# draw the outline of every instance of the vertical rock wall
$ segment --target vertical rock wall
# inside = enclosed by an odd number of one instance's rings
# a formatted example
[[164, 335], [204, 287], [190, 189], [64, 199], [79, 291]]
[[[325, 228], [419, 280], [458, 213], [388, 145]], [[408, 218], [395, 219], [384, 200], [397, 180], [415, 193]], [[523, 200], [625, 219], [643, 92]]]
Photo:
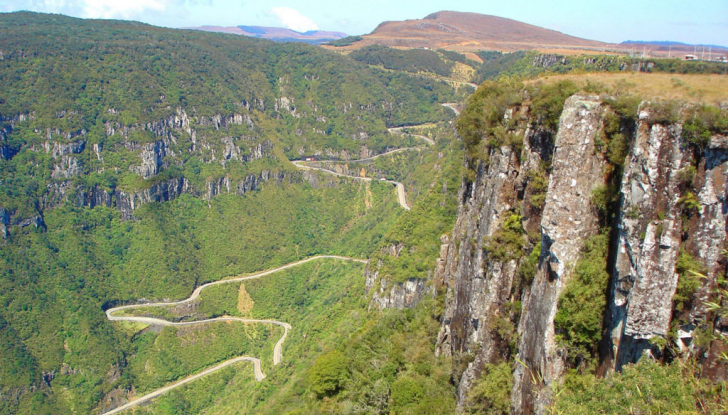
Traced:
[[487, 263], [483, 244], [498, 230], [505, 214], [513, 207], [516, 183], [519, 171], [518, 159], [510, 148], [504, 147], [493, 151], [487, 166], [480, 162], [476, 178], [468, 195], [464, 189], [458, 216], [447, 251], [449, 257], [441, 258], [444, 274], [441, 279], [447, 285], [446, 308], [441, 329], [438, 336], [437, 353], [460, 360], [471, 358], [458, 382], [458, 404], [462, 406], [473, 381], [480, 373], [484, 364], [493, 360], [499, 351], [495, 344], [495, 335], [489, 324], [489, 317], [498, 314], [504, 302], [508, 301], [517, 265], [516, 261]]
[[488, 363], [498, 363], [509, 359], [512, 339], [503, 337], [501, 324], [510, 325], [513, 311], [509, 305], [520, 300], [514, 286], [519, 267], [518, 259], [495, 260], [488, 257], [487, 244], [514, 211], [521, 211], [525, 230], [536, 230], [541, 212], [532, 210], [524, 201], [529, 192], [529, 172], [536, 170], [550, 158], [553, 147], [549, 136], [530, 128], [524, 132], [524, 149], [521, 157], [510, 147], [502, 147], [491, 150], [487, 163], [480, 162], [473, 184], [464, 183], [460, 196], [461, 202], [456, 223], [451, 236], [443, 239], [443, 247], [436, 266], [435, 284], [446, 286], [446, 305], [435, 351], [439, 355], [451, 357], [457, 366], [464, 366], [462, 372], [454, 371], [458, 386], [457, 393], [458, 407], [462, 409], [466, 402], [469, 391]]
[[[553, 326], [560, 296], [568, 283], [586, 240], [599, 232], [599, 218], [590, 200], [595, 189], [606, 184], [608, 168], [602, 151], [594, 146], [602, 125], [602, 115], [608, 110], [598, 97], [574, 96], [566, 101], [552, 146], [529, 129], [526, 133], [525, 148], [519, 159], [508, 147], [492, 150], [487, 164], [479, 164], [474, 182], [462, 184], [460, 210], [451, 236], [443, 239], [443, 247], [435, 269], [435, 286], [446, 286], [446, 305], [435, 353], [452, 358], [459, 408], [463, 410], [470, 389], [476, 383], [487, 363], [515, 360], [512, 413], [548, 413], [552, 389], [566, 370], [566, 351], [561, 349]], [[728, 378], [728, 366], [719, 360], [722, 344], [696, 347], [691, 340], [696, 328], [713, 329], [728, 333], [728, 322], [712, 321], [704, 303], [710, 300], [718, 278], [726, 274], [726, 261], [723, 254], [726, 244], [728, 205], [728, 138], [714, 135], [703, 150], [696, 150], [685, 144], [680, 123], [655, 123], [648, 104], [644, 104], [634, 132], [626, 131], [632, 144], [623, 167], [618, 210], [614, 219], [607, 269], [610, 273], [606, 312], [604, 370], [617, 370], [647, 354], [658, 356], [654, 337], [667, 338], [672, 320], [679, 318], [681, 325], [677, 330], [679, 351], [700, 355], [707, 375], [716, 380]], [[539, 231], [541, 238], [539, 265], [531, 285], [517, 291], [519, 260], [498, 260], [488, 257], [486, 242], [497, 232], [510, 211], [520, 210], [526, 231]], [[705, 265], [706, 276], [683, 311], [673, 310], [673, 297], [679, 282], [675, 263], [683, 250]], [[524, 201], [529, 192], [527, 172], [550, 158], [553, 163], [543, 212], [534, 212]], [[508, 312], [505, 305], [521, 299], [523, 304], [518, 325], [517, 360], [512, 358], [494, 326]], [[686, 206], [686, 194], [692, 188], [695, 194], [692, 206]]]
[[650, 125], [644, 121], [648, 114], [643, 112], [624, 171], [621, 187], [622, 196], [617, 225], [618, 236], [616, 258], [610, 289], [612, 301], [609, 307], [609, 331], [615, 367], [619, 369], [624, 364], [637, 361], [642, 354], [650, 349], [650, 339], [656, 336], [666, 336], [672, 313], [672, 298], [676, 290], [678, 277], [674, 270], [679, 251], [682, 228], [678, 203], [680, 197], [678, 173], [685, 163], [684, 148], [681, 144], [679, 127], [658, 124]]
[[538, 269], [529, 294], [525, 297], [519, 329], [520, 339], [518, 357], [523, 364], [516, 366], [512, 400], [516, 413], [543, 412], [549, 401], [551, 387], [564, 371], [564, 358], [555, 340], [554, 323], [559, 296], [567, 283], [585, 240], [598, 232], [598, 217], [590, 204], [593, 190], [603, 184], [605, 162], [602, 156], [595, 151], [595, 139], [601, 124], [602, 107], [597, 97], [573, 96], [566, 101], [559, 123], [559, 129], [554, 142], [555, 147], [547, 197], [541, 222], [542, 236], [542, 248]]

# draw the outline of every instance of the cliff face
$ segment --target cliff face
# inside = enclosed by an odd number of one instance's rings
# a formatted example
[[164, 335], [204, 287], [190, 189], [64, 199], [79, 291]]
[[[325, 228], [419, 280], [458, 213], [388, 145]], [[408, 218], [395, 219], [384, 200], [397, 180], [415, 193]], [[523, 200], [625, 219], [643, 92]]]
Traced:
[[[231, 115], [214, 114], [210, 116], [191, 114], [179, 107], [170, 115], [151, 122], [127, 124], [119, 121], [124, 111], [112, 107], [105, 110], [108, 118], [99, 129], [90, 132], [85, 129], [29, 128], [36, 118], [35, 112], [8, 117], [0, 116], [0, 159], [11, 160], [20, 153], [32, 166], [31, 180], [44, 183], [45, 191], [40, 192], [35, 206], [18, 209], [12, 206], [5, 206], [6, 220], [1, 221], [0, 236], [8, 237], [8, 227], [41, 222], [44, 210], [69, 202], [74, 205], [91, 207], [100, 206], [115, 207], [120, 210], [124, 219], [131, 219], [135, 209], [146, 203], [170, 201], [185, 193], [208, 199], [222, 193], [245, 194], [273, 178], [279, 183], [285, 176], [294, 180], [313, 179], [311, 174], [292, 174], [274, 170], [281, 164], [274, 141], [267, 138], [257, 123], [262, 116], [256, 112], [266, 109], [262, 100], [251, 104], [242, 101]], [[300, 154], [324, 154], [328, 157], [347, 160], [360, 157], [354, 152], [328, 149], [325, 142], [298, 148]], [[80, 117], [78, 110], [56, 112], [54, 122], [62, 126]], [[362, 140], [360, 148], [361, 158], [374, 155], [367, 147], [368, 133], [363, 132], [352, 139]], [[290, 111], [292, 116], [300, 118], [293, 105], [293, 100], [283, 96], [278, 100], [281, 110]], [[202, 165], [220, 165], [207, 169], [214, 172], [201, 177]], [[306, 117], [315, 117], [321, 110], [316, 107], [312, 114], [304, 113]], [[116, 186], [124, 181], [133, 184], [122, 189]], [[45, 167], [51, 171], [48, 177], [40, 173]], [[339, 111], [350, 111], [350, 103]], [[315, 135], [327, 135], [325, 131], [317, 131]], [[305, 132], [297, 130], [296, 135], [300, 137]], [[13, 138], [21, 135], [26, 138], [19, 140]], [[306, 143], [307, 139], [303, 136], [299, 142]], [[115, 176], [113, 181], [105, 180], [110, 176]], [[191, 169], [184, 168], [189, 164], [194, 165]]]
[[[715, 136], [711, 138], [700, 160], [694, 160], [693, 155], [680, 139], [681, 125], [650, 125], [646, 120], [649, 116], [648, 108], [640, 114], [639, 126], [627, 163], [621, 186], [622, 199], [618, 221], [618, 245], [610, 289], [612, 301], [609, 305], [609, 352], [606, 359], [609, 368], [619, 369], [625, 364], [635, 362], [645, 355], [659, 357], [660, 350], [650, 341], [656, 337], [667, 337], [672, 320], [677, 330], [676, 346], [683, 352], [698, 352], [693, 340], [696, 330], [706, 325], [707, 311], [705, 302], [709, 301], [717, 280], [726, 270], [722, 254], [726, 241], [726, 214], [728, 210], [726, 180], [728, 176], [728, 147], [725, 137]], [[705, 271], [706, 278], [694, 292], [690, 292], [684, 310], [674, 310], [672, 301], [678, 287], [679, 276], [675, 269], [680, 255], [689, 255], [697, 259]], [[696, 161], [698, 165], [693, 184], [698, 191], [692, 203], [684, 190], [686, 175]], [[726, 369], [724, 364], [714, 375], [724, 380]]]
[[[610, 273], [605, 317], [606, 346], [601, 357], [603, 370], [620, 370], [625, 363], [635, 362], [647, 353], [660, 358], [655, 337], [670, 339], [671, 321], [676, 325], [678, 346], [684, 353], [699, 353], [714, 379], [726, 378], [726, 365], [717, 361], [717, 344], [700, 350], [692, 341], [695, 330], [706, 328], [708, 313], [703, 302], [709, 300], [716, 281], [726, 270], [722, 254], [726, 241], [728, 139], [714, 135], [702, 153], [687, 145], [681, 137], [682, 127], [677, 123], [655, 123], [649, 103], [643, 105], [634, 131], [623, 130], [631, 142], [624, 164], [614, 219], [606, 224], [614, 230], [606, 231], [592, 196], [608, 185], [610, 166], [601, 148], [606, 115], [612, 110], [597, 97], [575, 95], [566, 100], [555, 137], [540, 133], [535, 122], [525, 131], [524, 148], [519, 157], [509, 146], [491, 149], [487, 162], [478, 164], [473, 182], [463, 182], [458, 220], [437, 261], [435, 282], [446, 286], [446, 305], [436, 353], [453, 357], [453, 380], [458, 386], [458, 403], [461, 409], [467, 404], [469, 392], [490, 364], [513, 361], [512, 413], [547, 413], [552, 391], [569, 365], [568, 352], [554, 323], [562, 294], [573, 276], [587, 240], [603, 231], [610, 239], [606, 270]], [[526, 235], [539, 235], [540, 251], [498, 255], [494, 243], [516, 212]], [[700, 280], [680, 311], [675, 309], [673, 300], [678, 286], [678, 258], [688, 254], [705, 268], [708, 279]], [[532, 172], [549, 160], [548, 187], [541, 210], [531, 202], [538, 191]], [[687, 202], [690, 185], [695, 190], [694, 203]], [[535, 270], [526, 266], [530, 258], [538, 258]], [[725, 330], [725, 323], [718, 321], [717, 330]], [[528, 118], [528, 111], [521, 109], [522, 117]], [[694, 176], [687, 185], [688, 172]]]
[[609, 311], [610, 335], [616, 367], [620, 368], [625, 363], [635, 362], [643, 353], [651, 348], [650, 339], [655, 336], [667, 336], [672, 312], [672, 298], [676, 291], [678, 279], [675, 267], [680, 245], [682, 226], [678, 202], [680, 197], [678, 174], [685, 165], [687, 157], [681, 144], [679, 126], [647, 125], [643, 120], [639, 126], [623, 177], [621, 186], [622, 200], [617, 224], [618, 234], [616, 260], [610, 289], [612, 298]]
[[[517, 412], [529, 412], [533, 406], [538, 411], [542, 410], [548, 394], [538, 390], [543, 387], [546, 391], [564, 372], [564, 361], [555, 338], [554, 322], [559, 296], [567, 283], [586, 239], [596, 234], [598, 230], [598, 219], [595, 211], [590, 207], [592, 191], [603, 182], [605, 160], [595, 150], [595, 139], [600, 126], [602, 108], [597, 98], [575, 96], [567, 99], [560, 121], [554, 149], [551, 175], [541, 225], [541, 235], [542, 247], [538, 269], [529, 293], [524, 299], [522, 316], [519, 325], [520, 340], [518, 355], [523, 364], [516, 366], [513, 400]], [[543, 380], [543, 385], [533, 385], [532, 373], [539, 373]]]
[[459, 380], [458, 399], [461, 405], [474, 379], [482, 371], [484, 363], [497, 360], [502, 353], [502, 341], [493, 324], [494, 318], [508, 318], [504, 305], [511, 300], [511, 290], [517, 267], [516, 260], [488, 261], [484, 246], [497, 230], [515, 203], [516, 188], [523, 183], [523, 177], [519, 177], [519, 161], [510, 148], [503, 148], [491, 157], [488, 167], [480, 163], [477, 178], [471, 187], [465, 186], [461, 192], [462, 202], [455, 227], [446, 250], [447, 255], [440, 258], [438, 266], [444, 273], [437, 278], [447, 286], [446, 307], [441, 331], [438, 336], [437, 354], [452, 356], [457, 361], [471, 359]]
[[[426, 280], [412, 278], [402, 283], [392, 283], [384, 278], [380, 278], [379, 271], [382, 262], [378, 262], [375, 268], [370, 260], [365, 271], [365, 283], [366, 293], [372, 296], [369, 307], [370, 309], [375, 308], [381, 310], [389, 308], [402, 309], [415, 307], [426, 293], [427, 289]], [[396, 246], [389, 249], [396, 252]]]

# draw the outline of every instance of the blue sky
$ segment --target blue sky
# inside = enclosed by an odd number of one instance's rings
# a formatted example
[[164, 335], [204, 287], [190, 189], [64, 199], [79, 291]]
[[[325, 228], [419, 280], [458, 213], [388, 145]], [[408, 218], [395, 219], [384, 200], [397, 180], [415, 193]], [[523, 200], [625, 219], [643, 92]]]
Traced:
[[615, 0], [594, 2], [586, 0], [403, 0], [338, 0], [270, 0], [260, 1], [238, 0], [0, 0], [0, 12], [23, 10], [60, 13], [78, 17], [131, 19], [168, 27], [184, 27], [204, 25], [234, 26], [239, 25], [281, 26], [301, 31], [315, 29], [340, 31], [350, 34], [363, 34], [371, 32], [381, 21], [392, 20], [418, 19], [439, 10], [456, 10], [501, 16], [552, 29], [576, 36], [610, 42], [620, 42], [626, 40], [669, 40], [693, 43], [728, 45], [728, 0], [696, 0], [691, 2], [684, 0]]

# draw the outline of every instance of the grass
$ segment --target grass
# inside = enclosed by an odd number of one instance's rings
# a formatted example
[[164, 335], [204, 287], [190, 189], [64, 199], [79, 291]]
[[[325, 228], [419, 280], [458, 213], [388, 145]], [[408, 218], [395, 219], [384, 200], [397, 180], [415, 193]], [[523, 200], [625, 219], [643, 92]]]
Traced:
[[699, 75], [631, 72], [618, 74], [604, 73], [572, 74], [552, 76], [546, 76], [524, 82], [528, 85], [538, 82], [550, 83], [565, 80], [571, 80], [581, 85], [592, 84], [601, 84], [610, 94], [626, 90], [645, 99], [655, 99], [683, 101], [692, 103], [715, 104], [728, 100], [728, 77], [719, 75]]

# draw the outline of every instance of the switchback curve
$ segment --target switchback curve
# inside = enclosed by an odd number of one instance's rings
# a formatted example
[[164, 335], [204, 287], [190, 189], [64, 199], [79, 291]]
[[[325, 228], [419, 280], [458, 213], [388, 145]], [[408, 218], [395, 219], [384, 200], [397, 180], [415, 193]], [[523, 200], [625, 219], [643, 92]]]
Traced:
[[[308, 170], [316, 170], [337, 176], [350, 178], [352, 179], [366, 181], [376, 181], [376, 179], [344, 174], [336, 172], [335, 171], [319, 167], [314, 167], [305, 165], [306, 161], [291, 161], [295, 166], [301, 169]], [[408, 211], [412, 208], [407, 203], [405, 189], [402, 183], [395, 181], [383, 179], [379, 179], [379, 181], [391, 184], [395, 186], [397, 191], [398, 201], [401, 207]]]
[[[277, 365], [282, 359], [282, 346], [291, 327], [288, 323], [275, 320], [245, 319], [237, 317], [227, 316], [196, 321], [184, 322], [172, 322], [162, 319], [150, 317], [128, 316], [117, 316], [113, 314], [123, 310], [130, 310], [136, 308], [173, 306], [191, 302], [198, 298], [203, 290], [211, 286], [257, 279], [280, 271], [298, 266], [318, 259], [336, 259], [363, 263], [367, 264], [367, 260], [357, 258], [333, 255], [319, 255], [284, 265], [279, 267], [245, 276], [225, 279], [204, 284], [196, 288], [190, 297], [177, 301], [135, 304], [116, 307], [105, 310], [108, 321], [125, 321], [164, 326], [187, 326], [207, 323], [236, 321], [246, 323], [274, 324], [283, 327], [284, 333], [274, 346], [273, 364]], [[225, 361], [174, 383], [151, 392], [101, 415], [112, 415], [153, 399], [171, 390], [184, 385], [233, 364], [243, 361], [253, 362], [256, 381], [261, 381], [266, 377], [261, 368], [261, 362], [258, 358], [247, 356], [240, 356]]]

